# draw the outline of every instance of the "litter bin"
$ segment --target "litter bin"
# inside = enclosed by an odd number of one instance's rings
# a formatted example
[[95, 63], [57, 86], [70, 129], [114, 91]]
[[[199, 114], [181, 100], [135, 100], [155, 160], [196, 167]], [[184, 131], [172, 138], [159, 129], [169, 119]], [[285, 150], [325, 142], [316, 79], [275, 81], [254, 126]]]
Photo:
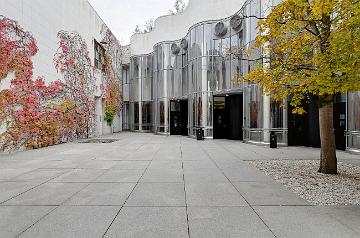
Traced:
[[270, 136], [270, 148], [276, 149], [277, 147], [277, 137], [274, 131], [271, 131]]
[[197, 140], [204, 140], [204, 132], [203, 128], [199, 127], [200, 128], [197, 128], [196, 132], [196, 136]]

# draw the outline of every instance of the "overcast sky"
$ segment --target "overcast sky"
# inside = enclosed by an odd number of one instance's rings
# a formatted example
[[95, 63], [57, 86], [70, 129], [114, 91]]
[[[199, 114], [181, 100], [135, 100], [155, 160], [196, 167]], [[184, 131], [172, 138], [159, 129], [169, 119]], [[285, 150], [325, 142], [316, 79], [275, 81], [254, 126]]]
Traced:
[[101, 17], [123, 45], [129, 44], [130, 37], [133, 33], [137, 24], [143, 28], [144, 22], [151, 18], [155, 19], [160, 16], [168, 14], [169, 10], [174, 8], [173, 7], [175, 0], [89, 0], [89, 1], [99, 14]]

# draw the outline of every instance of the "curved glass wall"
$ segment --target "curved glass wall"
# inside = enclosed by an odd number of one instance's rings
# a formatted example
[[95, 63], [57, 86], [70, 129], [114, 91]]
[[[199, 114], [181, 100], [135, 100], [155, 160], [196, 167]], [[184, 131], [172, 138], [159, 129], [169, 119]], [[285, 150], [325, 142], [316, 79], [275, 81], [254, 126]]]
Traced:
[[347, 143], [348, 149], [360, 152], [360, 92], [355, 92], [357, 93], [348, 93], [348, 111], [347, 115], [348, 119], [348, 124]]
[[131, 59], [130, 95], [130, 129], [136, 131], [151, 131], [153, 127], [152, 125], [153, 105], [153, 81], [152, 77], [153, 73], [153, 59], [152, 55], [146, 55], [133, 57]]
[[[243, 78], [257, 63], [262, 62], [262, 52], [254, 52], [250, 57], [243, 53], [251, 47], [257, 35], [257, 17], [261, 17], [261, 0], [248, 0], [238, 13], [241, 16], [254, 16], [244, 18], [240, 29], [234, 31], [230, 26], [230, 18], [223, 20], [228, 30], [223, 37], [215, 37], [215, 26], [219, 21], [209, 21], [200, 23], [190, 28], [188, 35], [184, 37], [189, 45], [186, 49], [181, 49], [178, 54], [173, 54], [170, 46], [174, 43], [180, 45], [179, 41], [160, 43], [154, 46], [153, 60], [151, 60], [146, 56], [133, 57], [131, 64], [132, 71], [131, 94], [131, 103], [130, 108], [133, 113], [133, 130], [140, 130], [149, 129], [147, 125], [152, 122], [154, 132], [168, 134], [170, 129], [170, 100], [188, 99], [188, 132], [190, 136], [195, 136], [196, 129], [200, 127], [204, 128], [204, 135], [209, 138], [213, 138], [213, 96], [225, 96], [235, 94], [243, 95], [244, 112], [238, 123], [244, 132], [244, 141], [268, 142], [270, 131], [274, 130], [277, 134], [280, 142], [286, 143], [286, 111], [282, 109], [268, 97], [264, 97], [261, 90], [258, 86], [244, 83]], [[146, 71], [151, 64], [153, 78]]]

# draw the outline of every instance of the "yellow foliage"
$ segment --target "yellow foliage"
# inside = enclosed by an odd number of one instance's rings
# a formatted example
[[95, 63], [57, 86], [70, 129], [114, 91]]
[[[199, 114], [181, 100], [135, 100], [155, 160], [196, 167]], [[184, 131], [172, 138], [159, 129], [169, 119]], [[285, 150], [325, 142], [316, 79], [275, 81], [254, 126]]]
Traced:
[[360, 91], [360, 0], [286, 0], [274, 8], [266, 19], [260, 21], [258, 26], [260, 33], [256, 40], [255, 49], [262, 48], [266, 58], [271, 58], [270, 65], [260, 65], [244, 78], [258, 84], [264, 88], [265, 93], [270, 94], [276, 101], [281, 101], [291, 96], [291, 105], [295, 107], [293, 113], [305, 113], [301, 107], [304, 99], [310, 94], [325, 97], [348, 91]]

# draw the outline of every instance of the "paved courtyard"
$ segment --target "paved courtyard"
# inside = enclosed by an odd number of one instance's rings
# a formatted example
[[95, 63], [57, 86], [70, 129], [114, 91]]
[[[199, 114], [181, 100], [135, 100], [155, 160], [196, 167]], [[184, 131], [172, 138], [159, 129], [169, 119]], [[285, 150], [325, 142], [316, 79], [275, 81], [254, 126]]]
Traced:
[[[319, 153], [318, 149], [289, 147], [275, 150], [233, 141], [198, 141], [185, 137], [169, 137], [146, 134], [122, 133], [112, 137], [120, 140], [109, 144], [89, 144], [71, 143], [38, 150], [18, 153], [11, 156], [2, 155], [0, 159], [0, 238], [17, 237], [42, 238], [83, 238], [115, 237], [120, 238], [178, 238], [183, 237], [200, 238], [287, 237], [291, 238], [318, 237], [328, 238], [335, 237], [360, 237], [360, 206], [336, 207], [319, 207], [310, 205], [299, 197], [246, 163], [244, 160], [269, 159], [311, 159], [318, 158]], [[360, 156], [339, 152], [339, 159], [354, 163], [360, 163]]]

